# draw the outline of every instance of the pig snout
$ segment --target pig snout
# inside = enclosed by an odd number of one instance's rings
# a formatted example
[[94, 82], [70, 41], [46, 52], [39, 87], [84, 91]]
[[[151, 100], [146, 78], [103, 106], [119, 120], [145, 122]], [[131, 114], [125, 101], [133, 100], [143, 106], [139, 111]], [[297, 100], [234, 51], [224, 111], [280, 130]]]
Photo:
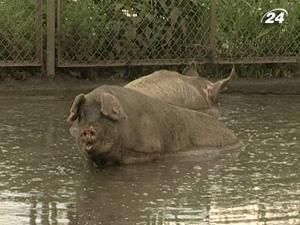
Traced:
[[88, 153], [93, 151], [94, 147], [96, 143], [96, 130], [92, 127], [85, 127], [87, 128], [83, 128], [81, 132], [81, 140], [84, 147], [85, 151], [89, 152]]

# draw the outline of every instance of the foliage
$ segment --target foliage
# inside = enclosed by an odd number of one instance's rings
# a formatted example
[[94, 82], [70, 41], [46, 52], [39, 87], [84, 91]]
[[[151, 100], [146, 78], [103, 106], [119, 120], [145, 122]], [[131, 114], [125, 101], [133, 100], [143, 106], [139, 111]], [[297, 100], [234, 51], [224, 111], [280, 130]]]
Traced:
[[19, 59], [31, 59], [34, 57], [35, 47], [35, 26], [34, 19], [35, 0], [0, 0], [0, 48], [1, 46], [0, 55], [0, 60], [7, 61], [16, 61]]
[[[78, 0], [76, 1], [70, 1], [64, 4], [64, 11], [62, 24], [63, 38], [63, 47], [72, 53], [63, 55], [66, 60], [84, 61], [99, 60], [123, 60], [127, 61], [139, 59], [169, 59], [191, 57], [198, 52], [206, 57], [209, 40], [209, 34], [208, 30], [209, 26], [209, 1], [205, 0], [206, 4], [200, 1], [190, 0], [179, 0], [175, 1], [165, 0], [139, 0], [131, 1], [127, 0], [119, 1], [112, 1], [108, 0], [100, 1], [92, 1]], [[200, 23], [201, 27], [197, 27]]]
[[[217, 0], [218, 9], [223, 9], [222, 12], [217, 14], [218, 18], [217, 19], [218, 23], [217, 30], [218, 52], [220, 57], [236, 57], [240, 58], [245, 57], [262, 57], [267, 56], [271, 57], [276, 56], [294, 56], [299, 54], [300, 50], [300, 36], [299, 32], [300, 26], [300, 17], [299, 13], [300, 9], [300, 1], [271, 0], [267, 1], [249, 0], [236, 1], [234, 0]], [[287, 10], [289, 14], [285, 21], [282, 25], [273, 25], [269, 26], [263, 25], [260, 22], [261, 17], [268, 11], [275, 8], [282, 8]], [[232, 7], [225, 8], [226, 5], [230, 5]]]
[[[61, 0], [62, 4], [60, 27], [61, 32], [58, 36], [62, 63], [94, 64], [100, 61], [108, 64], [112, 61], [123, 63], [138, 62], [139, 60], [145, 63], [158, 62], [162, 64], [174, 60], [185, 62], [192, 60], [201, 61], [210, 58], [210, 4], [211, 0]], [[298, 56], [300, 49], [300, 2], [295, 0], [270, 0], [266, 1], [250, 0], [216, 0], [217, 6], [217, 58], [242, 59], [249, 57], [265, 57]], [[12, 62], [33, 60], [36, 54], [35, 17], [35, 0], [0, 0], [0, 62]], [[265, 12], [275, 8], [284, 8], [290, 13], [284, 24], [279, 26], [264, 26], [260, 23], [260, 19]], [[286, 67], [266, 66], [244, 66], [249, 73], [255, 73], [259, 77], [264, 77], [271, 73], [286, 77], [290, 76], [290, 72], [285, 72], [280, 70], [294, 71]], [[47, 1], [43, 0], [44, 7]]]

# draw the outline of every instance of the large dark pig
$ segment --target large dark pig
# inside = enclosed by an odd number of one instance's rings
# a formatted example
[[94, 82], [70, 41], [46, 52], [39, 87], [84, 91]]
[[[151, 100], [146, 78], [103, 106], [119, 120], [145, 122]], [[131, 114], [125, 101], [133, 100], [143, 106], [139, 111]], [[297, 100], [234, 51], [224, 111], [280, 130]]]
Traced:
[[240, 142], [232, 132], [213, 117], [206, 114], [171, 105], [165, 102], [147, 96], [136, 91], [121, 87], [113, 86], [102, 86], [86, 94], [79, 94], [75, 99], [72, 105], [68, 119], [72, 124], [71, 131], [72, 135], [76, 137], [80, 148], [90, 160], [101, 166], [105, 166], [113, 163], [128, 164], [149, 161], [180, 152], [193, 153], [204, 150], [213, 151], [217, 149], [233, 149], [241, 146]]

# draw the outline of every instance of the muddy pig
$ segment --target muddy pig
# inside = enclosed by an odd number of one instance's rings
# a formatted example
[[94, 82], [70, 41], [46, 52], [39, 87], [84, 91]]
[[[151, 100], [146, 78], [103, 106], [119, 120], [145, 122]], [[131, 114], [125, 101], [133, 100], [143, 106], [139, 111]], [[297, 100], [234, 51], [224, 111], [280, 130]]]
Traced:
[[139, 163], [159, 159], [163, 157], [170, 157], [174, 154], [181, 152], [188, 154], [200, 151], [211, 151], [223, 149], [236, 149], [240, 147], [241, 143], [231, 130], [230, 130], [215, 118], [206, 114], [180, 107], [174, 106], [163, 101], [150, 97], [136, 91], [123, 87], [104, 85], [86, 94], [80, 94], [76, 96], [70, 110], [70, 114], [67, 120], [73, 125], [70, 130], [72, 135], [76, 137], [80, 148], [89, 160], [100, 166], [106, 166], [112, 164], [124, 164]]
[[160, 70], [153, 73], [137, 79], [124, 86], [127, 88], [138, 91], [144, 94], [167, 102], [172, 104], [190, 109], [204, 112], [217, 117], [219, 116], [219, 111], [217, 105], [219, 93], [225, 89], [227, 83], [231, 80], [235, 73], [234, 66], [229, 76], [230, 77], [214, 82], [212, 82], [202, 77], [198, 76], [196, 71], [192, 69], [192, 76], [186, 76], [177, 72], [168, 70]]

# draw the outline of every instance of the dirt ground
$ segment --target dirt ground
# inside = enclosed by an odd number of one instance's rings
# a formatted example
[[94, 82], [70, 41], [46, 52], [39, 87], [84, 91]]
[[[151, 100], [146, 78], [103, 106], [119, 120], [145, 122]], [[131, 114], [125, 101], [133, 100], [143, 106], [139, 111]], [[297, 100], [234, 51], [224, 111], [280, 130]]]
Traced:
[[[24, 80], [7, 79], [0, 81], [0, 94], [4, 95], [8, 94], [25, 95], [43, 95], [52, 94], [59, 95], [68, 92], [86, 92], [104, 84], [117, 85], [124, 85], [129, 81], [122, 79], [102, 78], [95, 80], [86, 80], [69, 77], [59, 77], [54, 79], [38, 77], [39, 78], [31, 78]], [[275, 94], [296, 95], [300, 95], [300, 78], [296, 78], [288, 79], [284, 78], [272, 79], [258, 79], [260, 80], [238, 78], [229, 83], [227, 93], [252, 94]]]

